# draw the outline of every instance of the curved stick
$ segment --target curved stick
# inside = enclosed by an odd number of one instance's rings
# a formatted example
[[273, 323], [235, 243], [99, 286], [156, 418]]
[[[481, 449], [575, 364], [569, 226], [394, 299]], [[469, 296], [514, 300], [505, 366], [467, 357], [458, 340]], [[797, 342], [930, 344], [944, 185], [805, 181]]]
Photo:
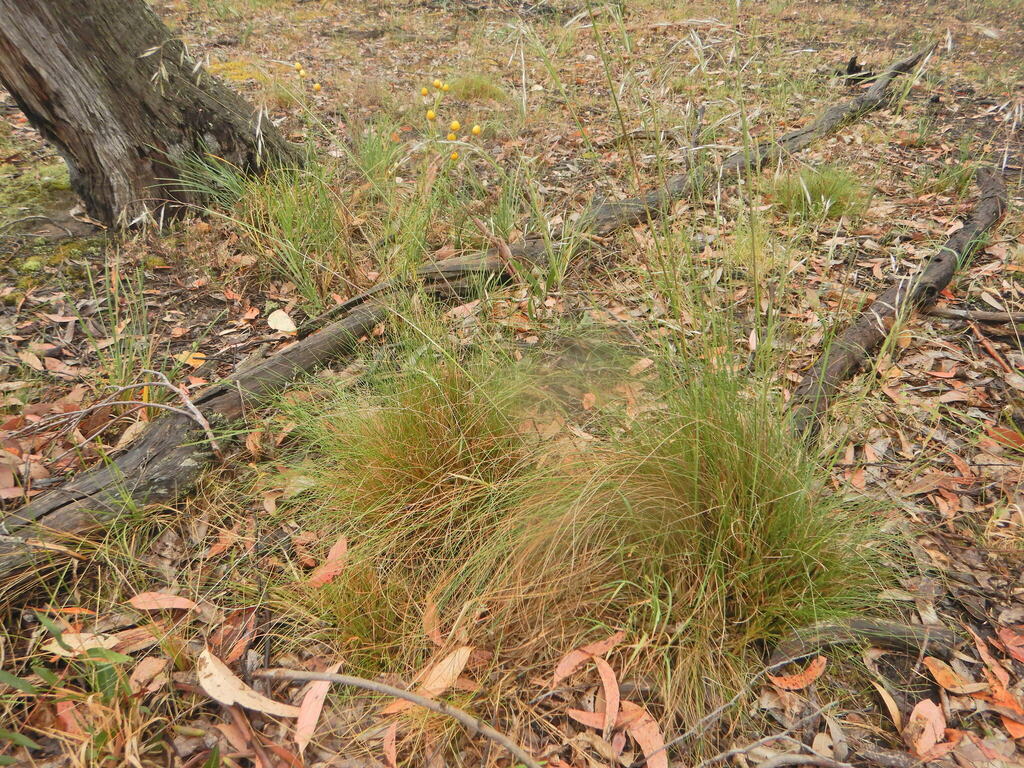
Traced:
[[284, 669], [270, 669], [253, 672], [255, 677], [274, 680], [309, 681], [325, 681], [359, 688], [403, 699], [429, 710], [452, 718], [464, 726], [471, 735], [480, 734], [506, 749], [516, 760], [529, 768], [542, 768], [523, 748], [513, 742], [506, 736], [474, 716], [445, 702], [433, 700], [409, 691], [372, 680], [348, 675], [328, 673], [297, 671]]

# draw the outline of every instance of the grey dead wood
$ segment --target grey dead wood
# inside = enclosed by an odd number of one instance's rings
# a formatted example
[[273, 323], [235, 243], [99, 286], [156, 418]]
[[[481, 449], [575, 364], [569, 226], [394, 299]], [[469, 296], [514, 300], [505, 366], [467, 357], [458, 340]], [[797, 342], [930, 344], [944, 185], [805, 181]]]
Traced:
[[918, 274], [895, 280], [889, 288], [874, 300], [846, 330], [836, 338], [797, 387], [791, 400], [792, 422], [797, 432], [811, 439], [817, 434], [829, 405], [842, 384], [862, 369], [887, 338], [895, 323], [913, 309], [931, 304], [950, 282], [958, 269], [978, 247], [989, 231], [1004, 216], [1007, 206], [1007, 192], [1003, 176], [993, 168], [983, 167], [977, 173], [976, 179], [981, 195], [961, 229], [954, 232]]

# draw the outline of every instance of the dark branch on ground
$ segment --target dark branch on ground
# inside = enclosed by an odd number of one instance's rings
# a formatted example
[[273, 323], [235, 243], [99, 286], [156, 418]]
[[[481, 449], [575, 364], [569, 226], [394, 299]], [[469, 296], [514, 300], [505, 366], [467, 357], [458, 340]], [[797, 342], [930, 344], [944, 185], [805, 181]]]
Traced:
[[1007, 207], [1007, 193], [1002, 175], [993, 168], [980, 168], [975, 178], [982, 195], [962, 227], [953, 234], [917, 275], [899, 279], [870, 305], [846, 331], [833, 342], [796, 389], [791, 402], [793, 424], [798, 433], [813, 437], [820, 428], [822, 418], [840, 385], [861, 369], [886, 339], [897, 320], [916, 308], [931, 304], [951, 281], [957, 270], [976, 249], [990, 230], [1004, 215]]

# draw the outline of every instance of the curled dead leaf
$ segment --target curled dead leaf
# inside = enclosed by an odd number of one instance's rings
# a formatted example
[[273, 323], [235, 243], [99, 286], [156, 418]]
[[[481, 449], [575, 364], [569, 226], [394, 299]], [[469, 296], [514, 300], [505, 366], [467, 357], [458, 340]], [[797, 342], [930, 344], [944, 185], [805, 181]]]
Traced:
[[281, 717], [297, 718], [300, 713], [300, 708], [272, 700], [249, 687], [240, 679], [221, 661], [214, 656], [208, 648], [204, 648], [199, 657], [197, 665], [197, 674], [200, 687], [212, 698], [220, 703], [227, 705], [237, 704], [246, 708]]
[[769, 680], [783, 690], [795, 691], [804, 689], [813, 683], [823, 672], [827, 663], [826, 657], [818, 656], [801, 672], [789, 675], [767, 675]]

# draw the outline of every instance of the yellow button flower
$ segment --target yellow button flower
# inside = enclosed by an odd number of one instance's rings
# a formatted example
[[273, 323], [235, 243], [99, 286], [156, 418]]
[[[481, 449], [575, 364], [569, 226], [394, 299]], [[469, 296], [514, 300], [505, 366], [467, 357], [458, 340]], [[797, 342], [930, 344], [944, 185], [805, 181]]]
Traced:
[[451, 160], [456, 161], [454, 160], [458, 160], [459, 156], [458, 152], [452, 152], [450, 156]]
[[450, 88], [450, 87], [448, 83], [444, 83], [441, 88], [443, 92], [448, 92]]
[[320, 92], [322, 88], [321, 84], [316, 82], [313, 86], [313, 90], [316, 92]]
[[453, 120], [450, 125], [450, 130], [454, 132], [460, 130], [461, 126], [458, 120]]
[[441, 89], [442, 87], [442, 81], [439, 79], [435, 79], [433, 82], [433, 87], [437, 89]]
[[427, 87], [423, 87], [420, 92], [422, 96], [427, 96], [429, 92]]
[[426, 112], [426, 116], [427, 120], [432, 121], [436, 119], [436, 115], [435, 111], [431, 109]]
[[294, 65], [294, 70], [299, 71], [303, 69], [303, 66], [301, 62], [295, 62]]
[[480, 134], [482, 130], [481, 126], [479, 124], [475, 124], [471, 129], [471, 133], [474, 135], [480, 135]]
[[447, 136], [447, 140], [450, 141], [456, 141], [457, 137], [455, 133], [449, 133]]

